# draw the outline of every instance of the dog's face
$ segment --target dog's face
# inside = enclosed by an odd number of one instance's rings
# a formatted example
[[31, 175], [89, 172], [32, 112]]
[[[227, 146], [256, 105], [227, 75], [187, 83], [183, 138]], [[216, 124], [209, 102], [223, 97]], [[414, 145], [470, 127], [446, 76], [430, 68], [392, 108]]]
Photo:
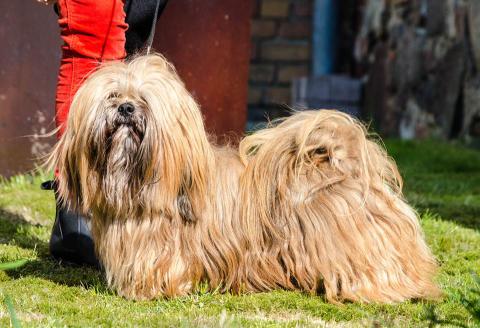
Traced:
[[137, 58], [127, 64], [119, 62], [105, 65], [87, 79], [74, 97], [70, 111], [67, 128], [52, 155], [52, 161], [59, 171], [60, 196], [82, 209], [99, 208], [118, 215], [128, 215], [135, 211], [147, 208], [152, 204], [151, 198], [159, 198], [158, 205], [163, 212], [166, 203], [175, 203], [175, 197], [199, 181], [204, 163], [198, 163], [198, 153], [206, 151], [208, 144], [201, 115], [197, 105], [185, 88], [172, 66], [161, 56], [151, 55]]
[[[147, 116], [151, 114], [151, 110], [146, 102], [137, 96], [139, 94], [125, 95], [119, 92], [112, 92], [105, 100], [105, 106], [103, 112], [104, 118], [99, 121], [100, 126], [93, 130], [94, 134], [98, 134], [98, 139], [90, 140], [92, 148], [97, 152], [106, 154], [107, 158], [113, 154], [126, 160], [133, 155], [136, 155], [144, 140], [147, 126]], [[124, 162], [123, 165], [127, 168], [132, 163]], [[104, 147], [103, 152], [95, 147]], [[103, 165], [108, 163], [97, 163]]]

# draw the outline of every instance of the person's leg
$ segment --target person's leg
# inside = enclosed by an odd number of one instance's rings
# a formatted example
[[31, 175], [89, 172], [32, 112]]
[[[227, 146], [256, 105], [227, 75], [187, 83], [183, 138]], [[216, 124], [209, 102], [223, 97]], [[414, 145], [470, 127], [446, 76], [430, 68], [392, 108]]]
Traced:
[[91, 72], [95, 70], [102, 61], [123, 59], [125, 55], [125, 33], [128, 26], [125, 22], [125, 14], [122, 0], [58, 0], [59, 24], [63, 41], [61, 62], [58, 80], [56, 103], [56, 123], [60, 130], [60, 135], [64, 130], [65, 124], [72, 99], [82, 82]]
[[[127, 28], [122, 0], [58, 0], [59, 25], [64, 43], [62, 47], [62, 58], [59, 72], [56, 99], [56, 123], [59, 128], [58, 137], [65, 131], [68, 114], [73, 97], [83, 81], [103, 61], [124, 59], [125, 55], [125, 32]], [[50, 252], [55, 258], [80, 264], [98, 265], [94, 250], [94, 244], [85, 218], [62, 205], [57, 198], [56, 216], [50, 240]], [[55, 189], [55, 183], [49, 182], [42, 185], [43, 189]]]

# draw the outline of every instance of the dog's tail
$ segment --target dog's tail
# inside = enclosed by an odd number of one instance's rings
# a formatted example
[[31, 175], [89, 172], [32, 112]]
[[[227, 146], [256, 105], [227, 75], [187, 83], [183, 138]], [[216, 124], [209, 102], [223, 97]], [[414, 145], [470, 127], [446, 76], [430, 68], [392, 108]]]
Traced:
[[299, 112], [269, 128], [245, 138], [240, 145], [240, 154], [247, 167], [242, 179], [241, 227], [248, 244], [247, 260], [252, 264], [245, 272], [246, 285], [253, 289], [269, 289], [279, 285], [288, 288], [299, 288], [313, 292], [324, 289], [327, 298], [332, 301], [350, 300], [361, 301], [396, 302], [411, 298], [429, 298], [439, 296], [439, 291], [433, 280], [437, 265], [425, 241], [415, 212], [404, 200], [402, 194], [402, 181], [395, 164], [380, 145], [369, 138], [365, 127], [351, 116], [336, 111], [323, 110]]

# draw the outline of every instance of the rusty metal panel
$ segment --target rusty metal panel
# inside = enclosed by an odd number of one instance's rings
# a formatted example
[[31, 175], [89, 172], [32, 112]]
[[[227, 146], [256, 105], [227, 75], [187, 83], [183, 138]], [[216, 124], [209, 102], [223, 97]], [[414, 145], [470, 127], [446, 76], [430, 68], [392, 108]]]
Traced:
[[55, 104], [55, 92], [58, 67], [60, 56], [60, 41], [56, 16], [51, 7], [41, 5], [33, 1], [0, 1], [0, 38], [2, 48], [0, 52], [0, 175], [6, 176], [32, 169], [36, 158], [46, 152], [54, 141], [53, 138], [39, 138], [38, 135], [46, 133], [54, 128], [53, 120]]
[[154, 47], [175, 64], [180, 75], [201, 106], [207, 123], [207, 130], [223, 139], [225, 135], [234, 139], [243, 134], [245, 128], [247, 101], [248, 71], [250, 52], [250, 19], [252, 2], [248, 0], [241, 1], [235, 0], [170, 0], [165, 9], [157, 25]]
[[[201, 104], [209, 131], [218, 135], [239, 135], [243, 133], [246, 119], [246, 104], [250, 39], [250, 1], [218, 0], [203, 1], [195, 0], [171, 0], [158, 24], [154, 46], [175, 64], [190, 90]], [[6, 176], [26, 171], [33, 168], [35, 159], [49, 149], [55, 138], [39, 138], [38, 136], [54, 129], [54, 116], [55, 94], [61, 42], [57, 25], [57, 18], [51, 7], [44, 6], [32, 1], [0, 1], [0, 39], [2, 43], [0, 54], [0, 175]]]

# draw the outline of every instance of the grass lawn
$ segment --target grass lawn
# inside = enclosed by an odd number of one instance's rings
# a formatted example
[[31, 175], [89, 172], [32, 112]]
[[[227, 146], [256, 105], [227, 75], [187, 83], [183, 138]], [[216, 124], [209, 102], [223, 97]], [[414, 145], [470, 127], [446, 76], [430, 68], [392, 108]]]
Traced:
[[90, 269], [59, 264], [48, 257], [48, 240], [55, 208], [52, 192], [39, 190], [39, 183], [47, 177], [18, 176], [0, 184], [0, 263], [28, 259], [27, 264], [15, 270], [0, 271], [0, 327], [9, 327], [10, 317], [7, 304], [9, 298], [22, 327], [104, 326], [108, 327], [129, 326], [260, 326], [281, 326], [290, 327], [301, 326], [352, 327], [362, 326], [377, 327], [424, 327], [447, 326], [480, 327], [480, 283], [474, 273], [480, 275], [480, 153], [457, 146], [433, 142], [412, 142], [388, 141], [387, 149], [397, 162], [405, 179], [405, 190], [407, 197], [418, 209], [428, 242], [442, 266], [437, 279], [445, 295], [441, 302], [414, 301], [396, 305], [375, 305], [347, 304], [340, 306], [326, 303], [321, 296], [309, 296], [301, 293], [280, 291], [240, 296], [201, 292], [188, 297], [147, 302], [135, 302], [122, 299], [107, 289], [100, 272]]

